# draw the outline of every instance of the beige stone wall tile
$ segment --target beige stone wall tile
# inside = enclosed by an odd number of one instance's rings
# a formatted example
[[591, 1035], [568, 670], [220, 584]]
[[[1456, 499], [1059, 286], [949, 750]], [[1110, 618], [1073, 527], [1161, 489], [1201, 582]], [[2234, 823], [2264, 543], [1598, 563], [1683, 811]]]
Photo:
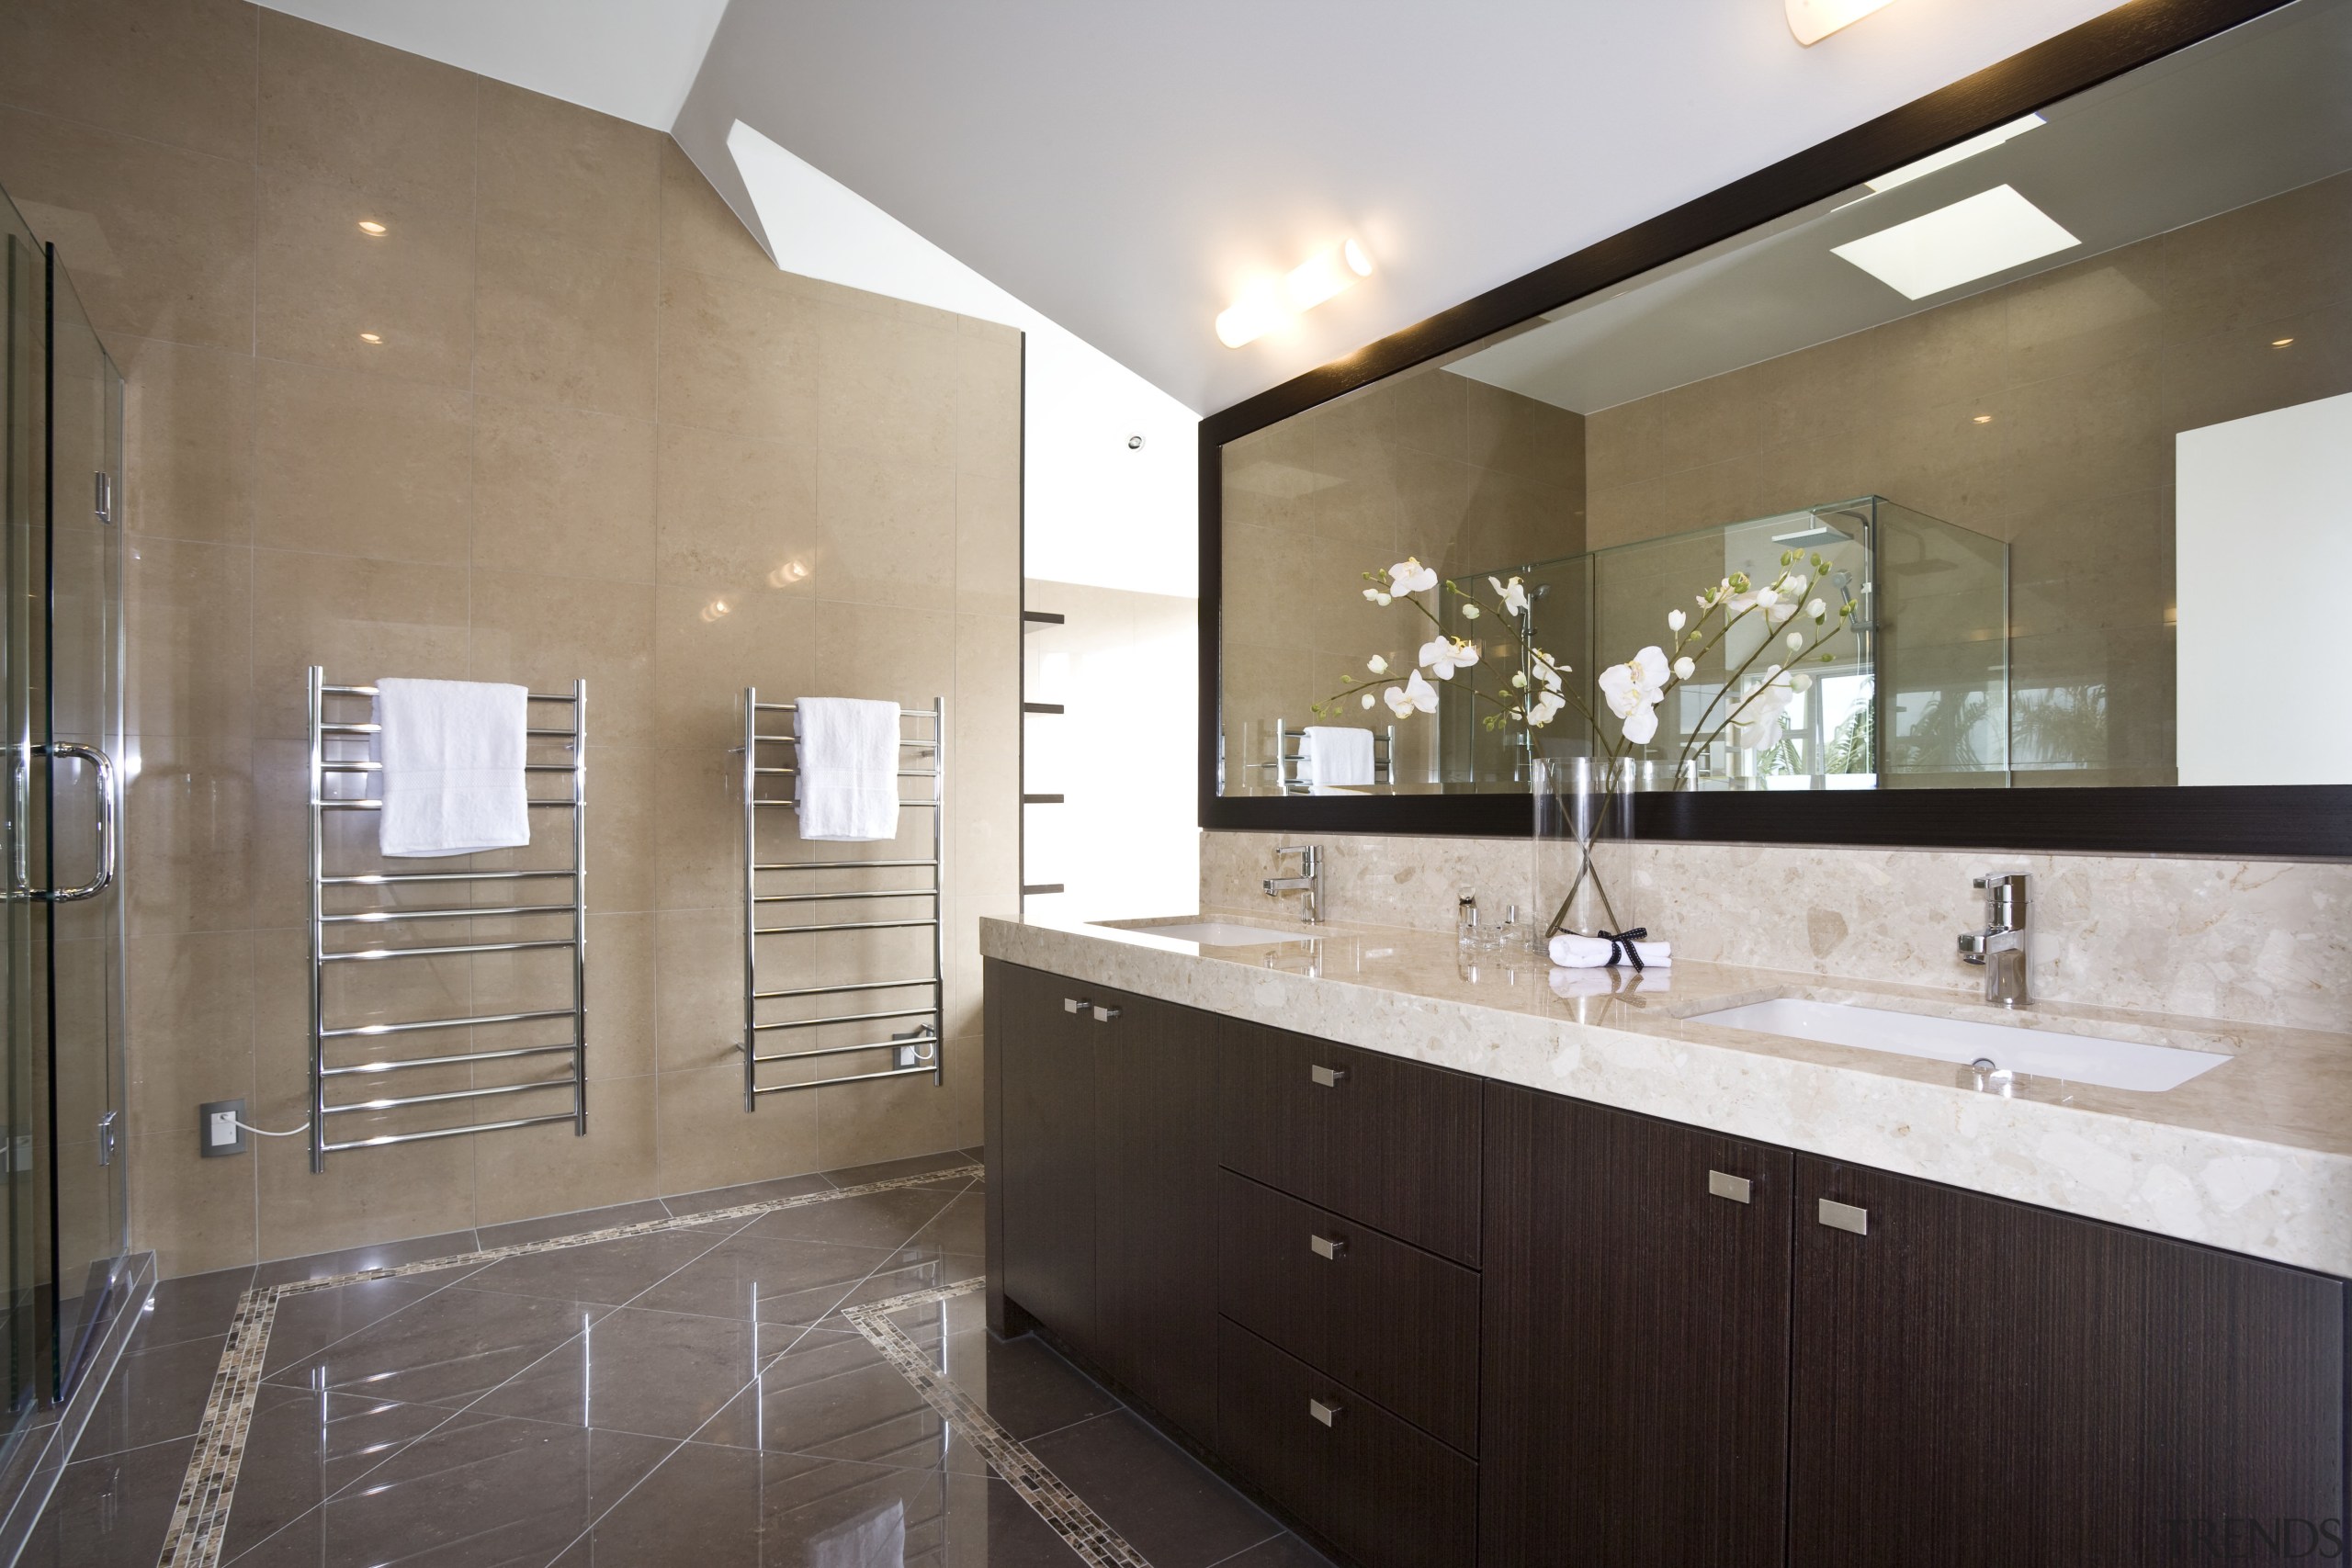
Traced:
[[196, 152], [250, 161], [254, 150], [256, 8], [242, 0], [144, 0], [107, 7], [75, 0], [23, 0], [0, 13], [0, 102]]
[[576, 679], [588, 682], [587, 731], [592, 745], [642, 745], [654, 739], [657, 705], [653, 681], [652, 589], [650, 585], [504, 573], [477, 569], [471, 576], [471, 651], [466, 678], [521, 682], [538, 694], [568, 692]]
[[244, 547], [132, 536], [125, 551], [126, 688], [130, 724], [141, 733], [241, 737], [253, 733], [254, 720], [250, 680], [253, 612], [253, 552]]
[[579, 246], [526, 231], [482, 226], [479, 241], [480, 288], [476, 302], [475, 386], [481, 392], [650, 418], [653, 413], [658, 267], [648, 253]]
[[661, 254], [665, 273], [676, 270], [729, 277], [779, 293], [787, 291], [787, 284], [770, 257], [673, 141], [664, 137], [661, 148]]
[[[1018, 893], [1021, 768], [1020, 623], [1012, 615], [958, 615], [956, 629], [956, 688], [949, 710], [950, 888], [960, 894], [999, 897]], [[1067, 716], [1039, 716], [1034, 723], [1065, 722]]]
[[485, 79], [481, 84], [476, 197], [483, 227], [512, 228], [574, 247], [650, 253], [658, 247], [662, 200], [662, 153], [669, 140], [662, 132], [505, 83]]
[[655, 918], [657, 978], [655, 1006], [656, 1053], [659, 1070], [667, 1076], [731, 1064], [740, 1074], [743, 993], [741, 898], [728, 906], [662, 910]]
[[374, 375], [265, 360], [261, 363], [254, 537], [256, 545], [374, 558], [463, 565], [470, 551], [472, 400], [461, 390]]
[[588, 1071], [592, 1083], [638, 1077], [656, 1070], [657, 1002], [656, 918], [651, 912], [593, 913], [589, 916], [588, 1016]]
[[254, 322], [255, 176], [253, 166], [47, 117], [0, 109], [0, 181], [41, 240], [56, 243], [84, 307], [102, 335], [144, 337], [248, 351]]
[[659, 432], [657, 575], [662, 583], [739, 592], [776, 592], [803, 597], [815, 593], [815, 573], [821, 564], [817, 513], [817, 468], [813, 448], [803, 443], [748, 436], [680, 424], [663, 424]]
[[[337, 182], [266, 167], [260, 175], [256, 350], [262, 356], [466, 389], [471, 385], [475, 327], [475, 228], [466, 209], [423, 199], [361, 195]], [[380, 236], [361, 230], [362, 220], [384, 225]]]
[[124, 852], [129, 925], [132, 933], [243, 930], [254, 876], [256, 816], [250, 774], [252, 743], [248, 739], [201, 735], [140, 735], [133, 743], [138, 762], [126, 787]]
[[924, 1076], [827, 1087], [805, 1092], [818, 1102], [820, 1166], [833, 1169], [963, 1147], [967, 1083], [979, 1082], [979, 1042], [976, 1039], [952, 1042], [941, 1083]]
[[[669, 745], [658, 749], [654, 767], [655, 793], [662, 805], [655, 824], [656, 860], [655, 896], [661, 909], [728, 908], [741, 912], [743, 833], [741, 800], [741, 757], [716, 747], [694, 750]], [[762, 843], [791, 837], [790, 811], [763, 812]], [[779, 761], [769, 754], [788, 752], [790, 748], [763, 748], [763, 761]], [[789, 716], [770, 715], [763, 722], [781, 726]]]
[[845, 446], [869, 450], [910, 466], [950, 469], [956, 464], [960, 429], [961, 340], [952, 317], [915, 320], [827, 300], [813, 310], [818, 347], [818, 416], [820, 446], [829, 462]]
[[297, 550], [255, 550], [253, 679], [258, 728], [266, 735], [291, 739], [308, 736], [306, 671], [312, 663], [323, 666], [331, 683], [368, 683], [386, 674], [447, 679], [465, 678], [469, 652], [469, 582], [463, 566], [364, 558]]
[[477, 1224], [491, 1224], [620, 1203], [656, 1195], [655, 1080], [649, 1076], [604, 1081], [594, 1086], [588, 1100], [588, 1130], [584, 1137], [562, 1123], [545, 1124], [468, 1141], [476, 1144]]
[[956, 400], [956, 466], [960, 473], [1015, 480], [1020, 477], [1023, 439], [1023, 340], [1019, 329], [967, 317], [957, 323]]
[[697, 1191], [820, 1168], [821, 1158], [818, 1103], [810, 1092], [763, 1096], [755, 1111], [744, 1111], [740, 1066], [728, 1065], [690, 1071], [665, 1072], [657, 1078], [658, 1187], [666, 1195]]
[[649, 582], [655, 576], [656, 426], [644, 421], [577, 408], [482, 396], [475, 404], [472, 564], [503, 571]]
[[818, 515], [821, 544], [814, 587], [819, 598], [927, 610], [952, 610], [956, 604], [957, 554], [938, 545], [955, 537], [959, 479], [952, 468], [931, 466], [862, 447], [828, 447], [820, 456], [818, 477]]
[[126, 1038], [147, 1045], [130, 1060], [130, 1133], [134, 1137], [177, 1134], [193, 1142], [194, 1107], [208, 1101], [254, 1098], [254, 942], [250, 931], [142, 935], [127, 948], [128, 1016]]
[[[473, 1228], [476, 1222], [474, 1164], [479, 1138], [450, 1138], [329, 1154], [323, 1172], [311, 1172], [306, 1139], [261, 1139], [255, 1155], [260, 1218], [259, 1253], [265, 1260]], [[343, 1138], [360, 1132], [356, 1128], [336, 1134]]]
[[262, 164], [338, 183], [355, 191], [470, 213], [474, 199], [477, 78], [454, 67], [274, 11], [260, 15], [258, 152]]
[[189, 1129], [178, 1128], [129, 1139], [131, 1247], [156, 1252], [158, 1278], [166, 1279], [252, 1264], [258, 1253], [256, 1184], [253, 1163], [243, 1158], [204, 1159]]
[[812, 444], [817, 427], [816, 331], [808, 303], [763, 282], [665, 268], [662, 276], [658, 366], [658, 391], [662, 420], [746, 435]]
[[[664, 584], [656, 590], [656, 671], [662, 694], [657, 730], [667, 748], [718, 751], [742, 743], [742, 690], [756, 685], [763, 701], [791, 701], [801, 695], [822, 694], [813, 687], [817, 607], [807, 595], [762, 586], [723, 592]], [[791, 715], [769, 715], [763, 727], [778, 734], [790, 734]], [[762, 761], [782, 764], [787, 760], [782, 750]]]
[[130, 532], [156, 537], [243, 544], [251, 538], [254, 451], [257, 422], [254, 362], [244, 354], [147, 339], [115, 337], [108, 345], [125, 377], [125, 472], [124, 525]]
[[1022, 500], [1019, 479], [960, 471], [956, 478], [956, 607], [961, 613], [989, 613], [1016, 622], [1021, 606]]

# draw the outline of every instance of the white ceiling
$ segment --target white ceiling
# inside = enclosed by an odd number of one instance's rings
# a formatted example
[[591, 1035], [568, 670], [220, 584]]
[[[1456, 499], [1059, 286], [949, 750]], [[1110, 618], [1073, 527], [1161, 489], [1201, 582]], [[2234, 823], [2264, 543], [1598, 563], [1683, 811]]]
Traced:
[[[647, 124], [668, 127], [748, 222], [757, 218], [725, 147], [739, 118], [1195, 410], [1222, 407], [1896, 107], [2109, 8], [2111, 0], [1900, 0], [1809, 50], [1795, 45], [1775, 0], [266, 0], [277, 8]], [[1349, 234], [1371, 249], [1377, 273], [1283, 335], [1227, 351], [1210, 322], [1242, 287]]]
[[672, 129], [729, 0], [258, 0], [265, 6], [665, 131]]

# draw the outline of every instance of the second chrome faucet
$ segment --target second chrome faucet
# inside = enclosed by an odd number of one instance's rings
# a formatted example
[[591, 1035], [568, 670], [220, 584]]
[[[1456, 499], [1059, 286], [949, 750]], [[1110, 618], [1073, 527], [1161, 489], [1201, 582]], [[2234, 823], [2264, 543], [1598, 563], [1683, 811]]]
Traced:
[[1984, 998], [1987, 1003], [2015, 1008], [2029, 1005], [2029, 874], [2014, 873], [1975, 877], [1971, 886], [1985, 893], [1985, 923], [1979, 931], [1960, 932], [1957, 948], [1963, 962], [1984, 967]]
[[1303, 895], [1302, 918], [1308, 924], [1319, 923], [1323, 918], [1322, 866], [1319, 847], [1312, 845], [1282, 846], [1275, 851], [1276, 866], [1278, 873], [1285, 857], [1299, 856], [1299, 874], [1292, 876], [1277, 876], [1266, 879], [1263, 884], [1263, 891], [1270, 898], [1295, 893]]

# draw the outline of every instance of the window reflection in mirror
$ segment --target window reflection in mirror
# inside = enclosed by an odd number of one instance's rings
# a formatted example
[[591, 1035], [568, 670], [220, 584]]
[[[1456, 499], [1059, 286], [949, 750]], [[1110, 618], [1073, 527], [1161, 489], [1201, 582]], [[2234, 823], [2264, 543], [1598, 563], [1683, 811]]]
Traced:
[[[1226, 793], [1524, 791], [1532, 757], [1629, 753], [1647, 788], [1764, 789], [2352, 783], [2352, 724], [2325, 716], [2352, 666], [2344, 621], [2325, 608], [2352, 579], [2352, 0], [2298, 4], [1698, 254], [1236, 440], [1222, 449], [1222, 786]], [[1630, 744], [1605, 671], [1623, 665], [1645, 742]], [[1408, 558], [1435, 571], [1437, 589], [1400, 594], [1387, 572]], [[1368, 732], [1322, 742], [1310, 726]]]

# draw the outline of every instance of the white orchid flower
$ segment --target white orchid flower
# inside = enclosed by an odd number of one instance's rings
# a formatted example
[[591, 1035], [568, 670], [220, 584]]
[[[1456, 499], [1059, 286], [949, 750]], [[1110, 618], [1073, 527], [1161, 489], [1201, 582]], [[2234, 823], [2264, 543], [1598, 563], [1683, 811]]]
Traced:
[[1361, 703], [1362, 707], [1368, 710], [1374, 707], [1377, 700], [1374, 693], [1368, 691], [1362, 694]]
[[1785, 641], [1792, 652], [1803, 649], [1804, 642], [1804, 635], [1798, 631], [1788, 632]]
[[1770, 625], [1775, 627], [1784, 625], [1798, 613], [1798, 607], [1792, 604], [1775, 604], [1765, 607], [1765, 612]]
[[1825, 619], [1828, 610], [1825, 601], [1817, 597], [1806, 604], [1804, 614], [1818, 624]]
[[1408, 717], [1415, 712], [1434, 712], [1438, 705], [1438, 694], [1417, 670], [1410, 674], [1404, 688], [1389, 687], [1381, 694], [1397, 717]]
[[1521, 615], [1526, 614], [1530, 602], [1522, 580], [1518, 577], [1511, 578], [1507, 583], [1496, 577], [1490, 575], [1487, 581], [1499, 598], [1507, 614]]
[[1457, 670], [1476, 664], [1479, 656], [1478, 645], [1463, 639], [1441, 637], [1422, 645], [1419, 654], [1419, 664], [1441, 679], [1450, 679]]
[[1800, 597], [1808, 585], [1809, 580], [1804, 574], [1792, 572], [1785, 575], [1781, 584], [1781, 591], [1792, 598]]
[[1667, 618], [1670, 632], [1679, 634], [1687, 624], [1687, 617], [1684, 612], [1678, 608], [1669, 612]]
[[1524, 671], [1513, 671], [1510, 681], [1511, 686], [1516, 690], [1523, 690], [1528, 686], [1529, 682], [1527, 675]]
[[1754, 592], [1754, 603], [1768, 609], [1780, 603], [1780, 592], [1776, 586], [1769, 585]]
[[1762, 682], [1751, 682], [1744, 688], [1733, 728], [1734, 744], [1746, 750], [1775, 744], [1783, 731], [1786, 710], [1794, 694], [1792, 681], [1778, 664], [1770, 667]]
[[1597, 680], [1614, 714], [1628, 720], [1638, 708], [1655, 704], [1661, 698], [1669, 668], [1661, 649], [1653, 645], [1641, 649], [1630, 661], [1606, 669]]
[[1367, 661], [1367, 667], [1371, 672], [1376, 675], [1385, 673], [1389, 668], [1388, 661], [1383, 654], [1374, 654]]
[[1655, 703], [1641, 705], [1624, 717], [1623, 727], [1624, 738], [1628, 742], [1637, 745], [1645, 744], [1654, 738], [1658, 727]]
[[1796, 693], [1801, 694], [1808, 691], [1814, 680], [1809, 673], [1800, 671], [1792, 673], [1790, 680], [1791, 688]]
[[1388, 568], [1389, 589], [1392, 593], [1400, 594], [1427, 591], [1437, 587], [1438, 579], [1433, 570], [1424, 566], [1415, 558], [1410, 557]]
[[1677, 659], [1672, 665], [1674, 673], [1679, 680], [1687, 682], [1693, 678], [1695, 671], [1695, 663], [1691, 658], [1685, 656]]
[[1476, 604], [1464, 603], [1460, 608], [1460, 613], [1464, 619], [1474, 620], [1479, 617], [1482, 613]]
[[1392, 604], [1392, 595], [1376, 587], [1368, 587], [1363, 592], [1363, 598], [1384, 607]]
[[1532, 726], [1541, 727], [1548, 724], [1565, 705], [1565, 701], [1557, 692], [1545, 692], [1529, 709], [1525, 717]]

